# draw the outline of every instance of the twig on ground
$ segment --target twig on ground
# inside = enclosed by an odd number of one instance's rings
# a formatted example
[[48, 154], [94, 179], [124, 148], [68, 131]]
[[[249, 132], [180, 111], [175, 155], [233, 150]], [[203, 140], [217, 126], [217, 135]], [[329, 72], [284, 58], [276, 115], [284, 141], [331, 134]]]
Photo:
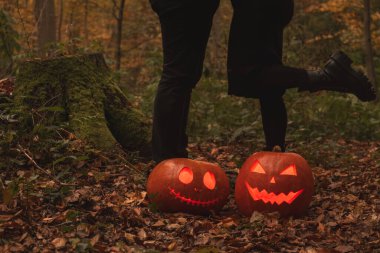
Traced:
[[[137, 172], [138, 173], [142, 173], [142, 171], [138, 169], [126, 159], [120, 155], [117, 156], [125, 162], [124, 166], [129, 169], [131, 169]], [[123, 151], [122, 151], [122, 152], [126, 153]]]
[[19, 143], [17, 146], [19, 151], [25, 155], [28, 159], [29, 161], [33, 163], [36, 168], [42, 172], [56, 183], [61, 186], [74, 186], [77, 184], [71, 184], [63, 183], [58, 180], [48, 171], [39, 166], [37, 163], [27, 152]]

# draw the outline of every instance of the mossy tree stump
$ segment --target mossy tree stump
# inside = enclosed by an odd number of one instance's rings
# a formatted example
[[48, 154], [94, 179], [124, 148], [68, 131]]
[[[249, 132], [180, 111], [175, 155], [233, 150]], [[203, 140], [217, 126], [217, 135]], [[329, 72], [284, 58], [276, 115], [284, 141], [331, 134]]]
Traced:
[[49, 111], [48, 118], [44, 119], [45, 123], [58, 125], [63, 122], [68, 122], [70, 128], [78, 138], [85, 140], [95, 147], [103, 150], [113, 148], [118, 141], [125, 149], [145, 151], [149, 148], [149, 126], [146, 119], [138, 110], [134, 109], [113, 79], [102, 54], [90, 54], [84, 55], [63, 57], [44, 60], [38, 59], [27, 61], [20, 65], [19, 73], [16, 80], [15, 99], [16, 104], [28, 111]]

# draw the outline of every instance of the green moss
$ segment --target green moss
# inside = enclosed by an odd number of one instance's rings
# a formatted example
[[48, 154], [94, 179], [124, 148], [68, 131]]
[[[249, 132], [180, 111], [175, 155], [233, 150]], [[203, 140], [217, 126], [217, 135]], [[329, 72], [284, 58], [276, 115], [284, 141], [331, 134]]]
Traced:
[[102, 149], [113, 148], [118, 140], [123, 147], [134, 150], [147, 146], [148, 126], [140, 113], [133, 108], [119, 88], [114, 82], [101, 54], [93, 54], [79, 56], [64, 57], [46, 60], [35, 60], [23, 63], [20, 67], [15, 93], [15, 101], [18, 106], [24, 108], [24, 112], [32, 112], [24, 122], [24, 127], [31, 129], [36, 123], [36, 119], [39, 123], [59, 125], [64, 122], [68, 121], [71, 129], [79, 138], [88, 141], [96, 147]]

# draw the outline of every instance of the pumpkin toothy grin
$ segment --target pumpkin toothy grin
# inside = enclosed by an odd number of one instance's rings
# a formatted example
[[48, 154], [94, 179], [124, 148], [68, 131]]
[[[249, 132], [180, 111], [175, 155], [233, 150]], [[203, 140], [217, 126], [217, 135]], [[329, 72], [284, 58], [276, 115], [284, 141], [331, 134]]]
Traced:
[[178, 198], [181, 202], [185, 202], [186, 204], [200, 206], [207, 206], [214, 205], [220, 200], [218, 199], [208, 201], [194, 200], [193, 200], [189, 198], [183, 196], [179, 193], [177, 193], [174, 189], [169, 187], [169, 191], [171, 195], [173, 195], [177, 200]]
[[282, 193], [278, 194], [271, 192], [268, 193], [266, 190], [259, 191], [259, 189], [257, 188], [253, 188], [247, 183], [249, 182], [245, 182], [247, 189], [253, 200], [258, 201], [260, 200], [266, 203], [270, 202], [272, 205], [276, 203], [278, 205], [280, 205], [285, 202], [289, 204], [291, 204], [303, 191], [303, 189], [300, 190], [296, 192], [292, 192], [292, 191], [287, 194]]

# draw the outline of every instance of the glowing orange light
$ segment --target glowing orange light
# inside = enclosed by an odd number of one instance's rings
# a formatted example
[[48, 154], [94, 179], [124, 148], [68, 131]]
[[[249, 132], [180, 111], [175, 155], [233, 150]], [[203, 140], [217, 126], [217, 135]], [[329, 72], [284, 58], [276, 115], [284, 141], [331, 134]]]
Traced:
[[288, 166], [285, 170], [280, 173], [280, 175], [284, 175], [297, 176], [297, 172], [296, 167], [293, 163], [293, 165]]
[[207, 172], [206, 172], [203, 178], [203, 182], [206, 187], [211, 190], [215, 189], [216, 183], [215, 175], [209, 171]]
[[272, 184], [276, 183], [275, 178], [273, 176], [272, 179], [271, 178], [270, 183], [274, 183]]
[[302, 189], [296, 192], [292, 192], [292, 191], [287, 194], [284, 193], [276, 194], [272, 192], [268, 192], [265, 190], [260, 191], [258, 188], [253, 188], [246, 182], [245, 182], [247, 189], [253, 200], [258, 201], [263, 201], [264, 203], [268, 203], [280, 205], [284, 203], [291, 204], [304, 190]]
[[193, 206], [204, 206], [204, 207], [217, 204], [219, 200], [220, 199], [216, 199], [205, 201], [197, 200], [193, 200], [190, 198], [183, 196], [178, 192], [177, 192], [173, 189], [169, 187], [170, 194], [174, 196], [176, 198], [174, 199], [179, 199], [180, 201]]
[[262, 166], [259, 162], [258, 160], [254, 162], [250, 170], [252, 172], [263, 174], [267, 174], [266, 173]]
[[185, 167], [180, 171], [179, 175], [179, 179], [182, 183], [187, 184], [191, 183], [193, 180], [193, 172], [190, 168], [186, 167]]

